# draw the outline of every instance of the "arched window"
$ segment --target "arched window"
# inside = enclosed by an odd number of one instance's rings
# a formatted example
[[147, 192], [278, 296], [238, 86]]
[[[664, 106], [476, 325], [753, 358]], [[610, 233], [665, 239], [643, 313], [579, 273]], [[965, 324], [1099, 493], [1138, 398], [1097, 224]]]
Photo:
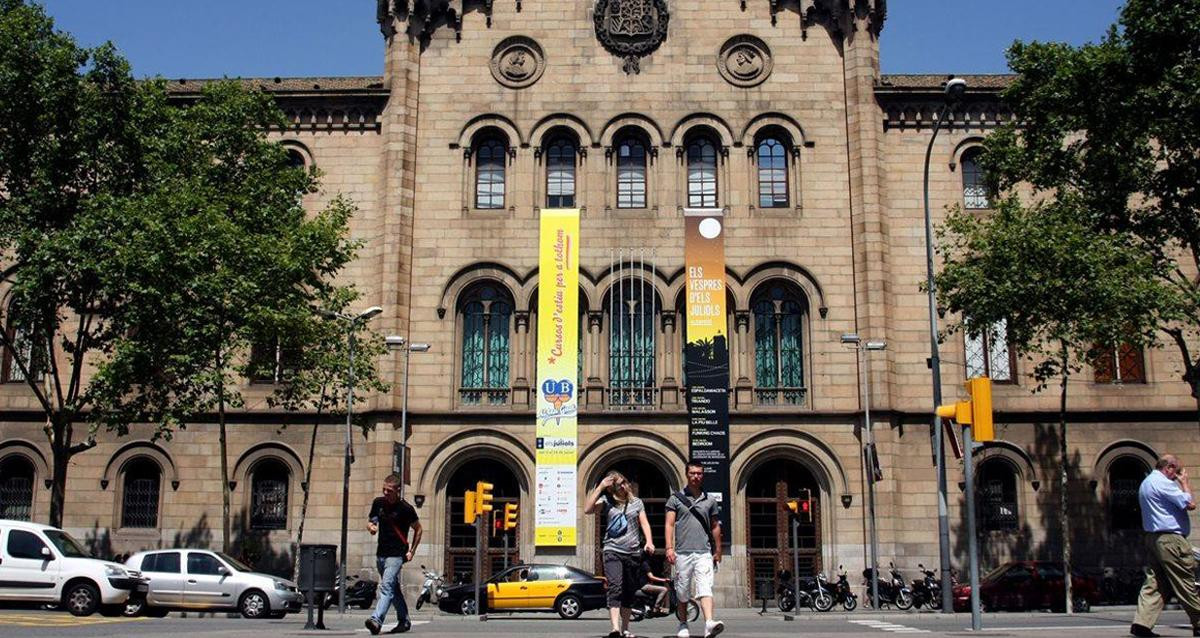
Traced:
[[801, 576], [822, 572], [822, 509], [820, 485], [808, 467], [792, 458], [777, 458], [761, 463], [750, 475], [745, 486], [745, 526], [747, 538], [746, 554], [750, 564], [752, 580], [748, 585], [749, 594], [755, 597], [762, 582], [777, 585], [777, 574], [781, 569], [792, 570], [793, 525], [790, 512], [781, 505], [787, 499], [808, 496], [813, 499], [812, 519], [807, 522], [801, 521], [796, 529], [797, 560]]
[[556, 137], [546, 149], [546, 178], [547, 208], [574, 208], [576, 201], [576, 158], [577, 150], [575, 142], [565, 137]]
[[980, 532], [1017, 530], [1019, 526], [1019, 508], [1017, 494], [1017, 471], [1007, 460], [992, 458], [984, 461], [980, 464], [976, 481], [979, 524]]
[[962, 174], [964, 208], [969, 209], [989, 209], [990, 205], [985, 182], [985, 176], [977, 161], [981, 152], [978, 146], [963, 151], [960, 162]]
[[617, 208], [645, 208], [647, 204], [647, 146], [644, 140], [637, 135], [627, 134], [619, 138], [617, 145]]
[[688, 206], [692, 208], [714, 208], [718, 206], [717, 159], [716, 145], [710, 137], [699, 136], [694, 138], [688, 143], [686, 152], [687, 168]]
[[987, 332], [977, 335], [965, 334], [965, 346], [966, 378], [986, 376], [998, 383], [1011, 383], [1014, 379], [1013, 370], [1015, 366], [1013, 353], [1007, 335], [1007, 322], [1002, 320], [991, 325]]
[[267, 458], [257, 463], [251, 471], [251, 487], [250, 528], [256, 530], [278, 530], [287, 529], [290, 471], [285, 463], [275, 458]]
[[641, 279], [625, 278], [614, 283], [606, 301], [609, 331], [609, 406], [654, 407], [657, 397], [655, 357], [656, 353], [655, 319], [662, 307], [650, 282]]
[[9, 304], [5, 317], [7, 337], [16, 352], [16, 358], [10, 348], [0, 348], [0, 382], [9, 383], [26, 383], [26, 375], [22, 368], [35, 378], [41, 375], [44, 359], [43, 350], [35, 345], [33, 335], [32, 324], [24, 322], [23, 318], [19, 318], [20, 310], [15, 300]]
[[789, 205], [787, 158], [787, 148], [780, 137], [776, 135], [768, 135], [759, 139], [756, 149], [756, 156], [758, 171], [759, 208], [783, 208]]
[[287, 158], [287, 163], [290, 168], [306, 168], [307, 162], [303, 154], [298, 150], [294, 148], [289, 148], [286, 150]]
[[1142, 482], [1151, 471], [1149, 465], [1140, 458], [1133, 456], [1123, 456], [1114, 460], [1108, 467], [1110, 530], [1141, 530], [1141, 510], [1138, 497], [1139, 489]]
[[161, 469], [152, 459], [141, 457], [130, 460], [123, 468], [121, 528], [158, 528], [159, 501], [161, 481]]
[[754, 318], [755, 368], [755, 395], [757, 403], [769, 405], [800, 405], [804, 403], [806, 392], [804, 372], [804, 322], [807, 305], [803, 296], [792, 286], [778, 281], [767, 285], [754, 296], [751, 303]]
[[[522, 507], [520, 485], [516, 474], [508, 464], [492, 458], [476, 457], [465, 462], [449, 477], [445, 493], [445, 525], [447, 529], [444, 570], [448, 581], [457, 582], [456, 578], [461, 577], [463, 582], [471, 582], [474, 576], [474, 565], [477, 543], [476, 530], [473, 525], [463, 523], [464, 492], [475, 489], [476, 482], [483, 481], [493, 485], [493, 511], [503, 511], [505, 504], [512, 503]], [[491, 536], [488, 543], [487, 557], [482, 566], [482, 578], [486, 579], [502, 570], [504, 565], [515, 565], [520, 559], [520, 548], [527, 543], [532, 544], [533, 531], [520, 525], [516, 530], [504, 532], [508, 539], [506, 558], [503, 537]]]
[[462, 334], [460, 400], [466, 405], [504, 405], [508, 400], [510, 384], [509, 376], [510, 360], [510, 329], [513, 307], [511, 299], [503, 289], [491, 284], [483, 284], [471, 289], [460, 302], [460, 311], [462, 318]]
[[476, 143], [473, 153], [475, 159], [476, 173], [475, 206], [479, 209], [503, 209], [505, 201], [505, 176], [507, 157], [507, 143], [498, 136], [485, 136]]
[[19, 454], [10, 454], [0, 461], [0, 519], [28, 521], [32, 520], [33, 489], [35, 474], [34, 468], [28, 459]]

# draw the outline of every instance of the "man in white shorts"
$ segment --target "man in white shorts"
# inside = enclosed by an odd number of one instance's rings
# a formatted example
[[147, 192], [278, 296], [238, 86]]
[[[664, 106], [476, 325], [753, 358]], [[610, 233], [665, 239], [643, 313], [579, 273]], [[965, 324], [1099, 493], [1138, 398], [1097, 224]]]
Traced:
[[693, 597], [698, 600], [705, 620], [705, 638], [713, 638], [724, 630], [723, 622], [713, 620], [713, 582], [715, 570], [721, 559], [720, 503], [712, 496], [701, 490], [705, 470], [699, 463], [692, 461], [686, 466], [687, 488], [672, 495], [667, 503], [665, 531], [667, 558], [675, 567], [674, 584], [679, 603], [677, 613], [680, 621], [677, 633], [677, 638], [691, 638], [686, 619], [688, 601]]

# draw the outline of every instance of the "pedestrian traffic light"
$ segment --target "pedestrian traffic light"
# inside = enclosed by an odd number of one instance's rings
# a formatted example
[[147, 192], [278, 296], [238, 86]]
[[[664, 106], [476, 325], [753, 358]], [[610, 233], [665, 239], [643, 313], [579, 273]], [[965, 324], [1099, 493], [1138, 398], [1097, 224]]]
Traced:
[[474, 491], [466, 491], [464, 497], [464, 524], [474, 524], [476, 517], [476, 499]]
[[813, 519], [813, 505], [810, 491], [806, 489], [802, 489], [798, 498], [787, 501], [786, 506], [793, 516], [797, 517], [801, 522], [808, 523], [812, 523]]
[[974, 441], [983, 442], [994, 440], [994, 429], [992, 409], [991, 380], [987, 377], [976, 377], [966, 381], [964, 386], [970, 396], [969, 400], [938, 406], [937, 411], [937, 417], [952, 419], [962, 425], [972, 425], [972, 436]]
[[478, 515], [485, 515], [493, 510], [492, 502], [493, 498], [492, 490], [495, 488], [493, 484], [480, 481], [476, 485], [475, 495], [476, 499], [475, 513]]
[[506, 503], [504, 507], [504, 522], [503, 527], [504, 531], [508, 531], [515, 530], [518, 525], [518, 505], [515, 503]]

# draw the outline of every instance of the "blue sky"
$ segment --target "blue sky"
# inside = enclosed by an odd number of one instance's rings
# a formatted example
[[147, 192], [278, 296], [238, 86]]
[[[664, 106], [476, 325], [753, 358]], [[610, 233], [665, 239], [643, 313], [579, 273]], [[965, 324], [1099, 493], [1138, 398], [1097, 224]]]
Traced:
[[[93, 45], [111, 39], [132, 63], [137, 76], [162, 75], [167, 77], [377, 75], [382, 73], [382, 40], [375, 22], [374, 0], [42, 0], [60, 28], [72, 33], [84, 44]], [[891, 0], [881, 43], [884, 73], [996, 73], [1006, 71], [1004, 51], [1014, 39], [1064, 41], [1076, 44], [1098, 40], [1115, 19], [1124, 0]], [[699, 2], [737, 2], [733, 0], [672, 0]]]

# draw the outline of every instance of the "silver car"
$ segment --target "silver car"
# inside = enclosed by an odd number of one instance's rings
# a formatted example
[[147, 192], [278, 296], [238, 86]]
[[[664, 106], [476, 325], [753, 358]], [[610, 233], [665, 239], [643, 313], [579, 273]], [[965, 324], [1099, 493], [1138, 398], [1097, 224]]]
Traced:
[[237, 610], [246, 618], [283, 617], [286, 613], [300, 611], [303, 598], [292, 581], [269, 575], [255, 572], [235, 559], [220, 552], [197, 549], [171, 549], [137, 552], [126, 561], [127, 566], [141, 571], [150, 584], [144, 603], [132, 602], [126, 606], [125, 615], [163, 616], [170, 610]]

